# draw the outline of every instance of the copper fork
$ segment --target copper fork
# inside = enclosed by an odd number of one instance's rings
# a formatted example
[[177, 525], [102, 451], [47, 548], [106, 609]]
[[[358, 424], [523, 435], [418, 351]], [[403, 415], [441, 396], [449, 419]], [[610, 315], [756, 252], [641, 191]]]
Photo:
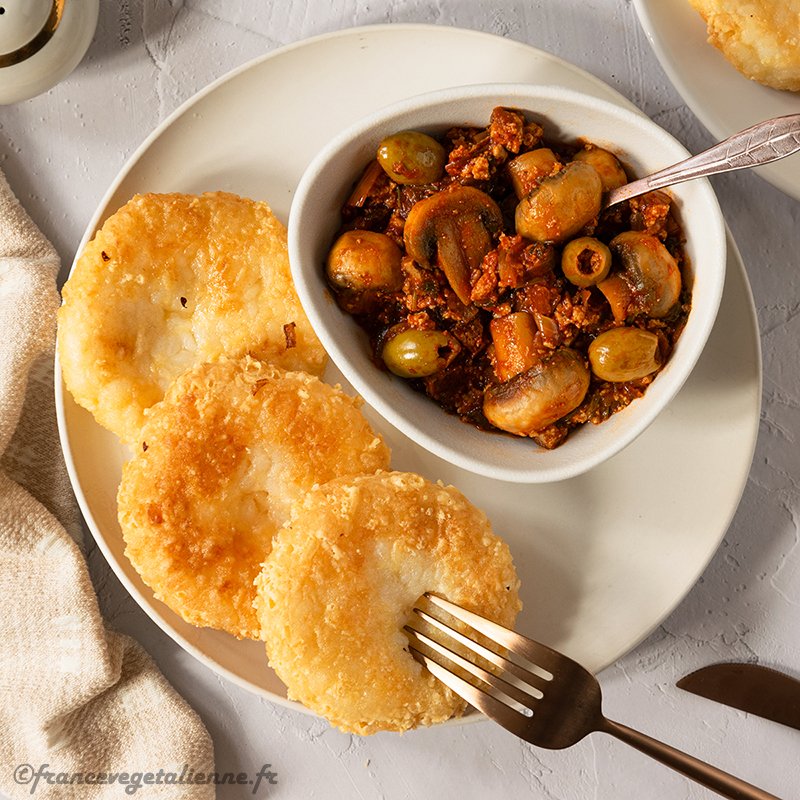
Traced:
[[[412, 654], [435, 676], [470, 704], [519, 737], [539, 747], [557, 749], [569, 747], [594, 731], [610, 734], [730, 800], [779, 800], [775, 796], [702, 761], [633, 729], [604, 717], [601, 710], [601, 688], [595, 677], [579, 663], [556, 651], [428, 592], [429, 611], [415, 606], [413, 619], [406, 627]], [[447, 614], [472, 629], [469, 637], [441, 619]], [[457, 651], [472, 653], [486, 664], [486, 669]], [[473, 640], [475, 632], [487, 645]]]

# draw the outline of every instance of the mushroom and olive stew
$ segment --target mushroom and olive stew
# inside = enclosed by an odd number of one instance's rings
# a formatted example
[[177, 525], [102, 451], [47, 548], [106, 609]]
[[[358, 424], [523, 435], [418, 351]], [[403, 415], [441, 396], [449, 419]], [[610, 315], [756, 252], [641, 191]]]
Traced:
[[384, 139], [342, 208], [342, 225], [327, 258], [326, 277], [340, 307], [353, 316], [369, 336], [376, 365], [406, 379], [447, 411], [480, 428], [529, 437], [547, 449], [560, 445], [574, 428], [586, 422], [599, 423], [641, 396], [668, 359], [689, 313], [690, 295], [682, 280], [683, 236], [666, 193], [653, 192], [601, 211], [602, 194], [628, 181], [627, 173], [613, 154], [588, 142], [566, 143], [545, 139], [543, 128], [514, 109], [497, 107], [487, 128], [454, 127], [437, 139], [418, 131], [401, 131]]

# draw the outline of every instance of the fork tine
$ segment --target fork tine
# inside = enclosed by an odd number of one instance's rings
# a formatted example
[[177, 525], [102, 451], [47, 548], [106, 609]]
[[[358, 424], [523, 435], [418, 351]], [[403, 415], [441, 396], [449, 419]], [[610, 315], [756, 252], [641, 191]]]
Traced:
[[413, 644], [415, 640], [422, 643], [494, 689], [506, 697], [495, 697], [526, 716], [530, 716], [532, 712], [530, 705], [538, 699], [516, 686], [511, 684], [502, 677], [493, 674], [473, 663], [427, 635], [407, 625], [405, 630], [411, 639]]
[[513, 733], [522, 737], [528, 718], [486, 692], [470, 683], [453, 672], [445, 666], [410, 645], [411, 653], [437, 678], [468, 703]]
[[512, 652], [527, 659], [531, 665], [536, 666], [550, 673], [550, 679], [565, 662], [566, 657], [554, 651], [545, 645], [540, 644], [473, 612], [464, 609], [434, 594], [426, 592], [424, 596], [434, 605], [440, 608], [484, 635], [504, 646]]
[[549, 679], [518, 665], [492, 650], [473, 640], [417, 607], [413, 611], [421, 618], [429, 624], [466, 647], [479, 656], [504, 670], [518, 680], [514, 684], [527, 692], [531, 692], [535, 698], [540, 699], [543, 695], [537, 684]]

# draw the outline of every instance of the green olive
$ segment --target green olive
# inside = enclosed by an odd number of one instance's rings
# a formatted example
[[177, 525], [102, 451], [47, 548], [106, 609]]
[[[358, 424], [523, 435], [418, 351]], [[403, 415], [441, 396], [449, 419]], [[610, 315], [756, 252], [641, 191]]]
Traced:
[[622, 382], [640, 379], [658, 370], [661, 365], [658, 337], [652, 333], [635, 327], [620, 327], [611, 329], [596, 337], [589, 347], [589, 357], [592, 370], [597, 377], [610, 382]]
[[433, 182], [442, 177], [446, 158], [445, 148], [431, 136], [415, 131], [403, 131], [388, 136], [380, 142], [377, 153], [377, 159], [383, 169], [391, 179], [400, 184], [424, 184]]
[[338, 288], [353, 291], [364, 291], [369, 290], [394, 291], [402, 287], [403, 275], [401, 264], [402, 252], [396, 243], [385, 234], [362, 230], [352, 230], [344, 233], [337, 239], [328, 256], [326, 268], [327, 276], [332, 285]]
[[565, 247], [562, 253], [561, 264], [564, 275], [571, 283], [579, 287], [588, 287], [598, 284], [606, 278], [610, 270], [611, 264], [611, 252], [605, 244], [595, 238], [586, 236], [571, 240]]
[[418, 378], [432, 375], [449, 364], [455, 356], [459, 348], [457, 342], [446, 333], [435, 330], [425, 330], [407, 329], [398, 333], [387, 341], [382, 350], [382, 357], [389, 370], [400, 377], [409, 378]]

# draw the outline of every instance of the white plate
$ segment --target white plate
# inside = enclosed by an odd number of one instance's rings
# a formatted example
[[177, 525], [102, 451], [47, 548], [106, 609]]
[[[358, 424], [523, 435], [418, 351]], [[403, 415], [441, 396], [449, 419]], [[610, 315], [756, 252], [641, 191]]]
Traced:
[[[629, 650], [673, 609], [700, 575], [721, 540], [737, 506], [749, 471], [758, 425], [760, 397], [760, 348], [754, 310], [744, 271], [734, 243], [729, 241], [728, 275], [720, 314], [703, 357], [682, 391], [651, 428], [621, 454], [579, 478], [554, 484], [529, 486], [486, 480], [452, 466], [421, 450], [368, 410], [369, 417], [393, 448], [393, 466], [455, 484], [488, 513], [496, 530], [509, 541], [521, 579], [524, 604], [518, 628], [570, 653], [596, 672]], [[274, 52], [213, 85], [184, 105], [144, 142], [109, 191], [85, 233], [88, 239], [101, 222], [137, 191], [197, 191], [223, 189], [268, 200], [285, 221], [294, 187], [311, 156], [339, 129], [379, 106], [421, 91], [464, 83], [514, 81], [563, 85], [625, 104], [625, 99], [593, 77], [549, 55], [513, 41], [476, 32], [439, 27], [398, 25], [352, 29], [314, 39]], [[246, 688], [283, 704], [286, 690], [267, 665], [262, 645], [186, 624], [153, 597], [126, 560], [116, 516], [115, 496], [125, 451], [72, 400], [58, 380], [56, 385], [61, 437], [73, 485], [88, 524], [112, 568], [139, 604], [173, 639], [213, 669]]]
[[[672, 83], [693, 112], [714, 137], [721, 140], [760, 121], [779, 116], [800, 113], [800, 93], [775, 90], [748, 79], [736, 70], [715, 47], [708, 43], [705, 22], [686, 0], [632, 0], [639, 20], [656, 55]], [[756, 170], [762, 177], [795, 199], [800, 199], [800, 155], [795, 155]]]

